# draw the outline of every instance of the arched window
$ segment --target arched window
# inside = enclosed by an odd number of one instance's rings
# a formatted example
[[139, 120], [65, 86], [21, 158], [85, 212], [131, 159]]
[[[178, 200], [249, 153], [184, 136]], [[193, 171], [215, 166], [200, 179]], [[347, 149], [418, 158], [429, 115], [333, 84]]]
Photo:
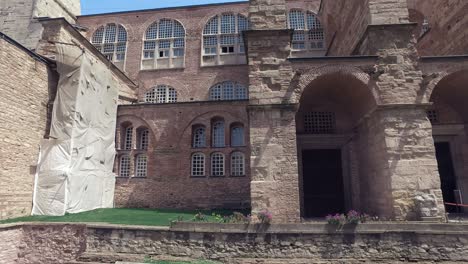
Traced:
[[215, 121], [212, 126], [212, 147], [225, 147], [225, 136], [224, 121], [220, 120], [216, 121]]
[[135, 176], [136, 177], [146, 177], [147, 175], [147, 156], [145, 155], [139, 155], [136, 157]]
[[202, 153], [195, 153], [192, 155], [191, 164], [191, 175], [195, 177], [200, 176], [205, 176], [205, 155]]
[[213, 153], [211, 156], [211, 175], [214, 176], [224, 176], [225, 174], [225, 162], [224, 155], [221, 153]]
[[317, 17], [314, 13], [307, 11], [307, 12], [300, 10], [290, 10], [288, 16], [288, 20], [289, 28], [294, 30], [292, 42], [292, 51], [317, 50], [322, 50], [325, 48], [324, 39], [324, 32], [321, 24]]
[[130, 175], [130, 157], [126, 155], [120, 157], [120, 161], [119, 176], [122, 177], [129, 177]]
[[144, 40], [142, 64], [142, 69], [180, 68], [184, 66], [185, 40], [185, 30], [181, 23], [175, 20], [167, 19], [162, 19], [150, 25], [146, 31]]
[[149, 130], [145, 128], [142, 128], [138, 129], [138, 148], [141, 150], [147, 150], [149, 145]]
[[242, 85], [238, 83], [230, 81], [224, 81], [226, 82], [219, 83], [210, 88], [210, 100], [241, 100], [248, 99], [247, 93], [247, 89]]
[[245, 176], [245, 157], [243, 153], [239, 152], [235, 152], [231, 154], [231, 176]]
[[243, 30], [249, 30], [249, 23], [247, 18], [243, 15], [231, 13], [227, 13], [218, 15], [209, 20], [205, 26], [203, 33], [203, 50], [202, 48], [203, 65], [243, 64], [246, 63], [244, 41], [241, 34]]
[[131, 126], [129, 126], [125, 128], [125, 130], [123, 140], [123, 149], [126, 150], [131, 150], [132, 148], [133, 131], [133, 127]]
[[152, 103], [172, 103], [177, 102], [177, 91], [173, 88], [171, 86], [165, 85], [159, 85], [148, 91], [145, 95], [145, 102]]
[[245, 145], [244, 140], [244, 130], [243, 126], [240, 125], [236, 125], [231, 128], [231, 146], [236, 147], [243, 146]]
[[204, 126], [197, 126], [193, 131], [193, 148], [201, 148], [206, 147], [206, 130]]
[[105, 55], [107, 59], [113, 62], [117, 66], [122, 69], [123, 69], [125, 59], [126, 55], [127, 43], [127, 32], [123, 26], [111, 23], [97, 29], [94, 33], [91, 41], [94, 46], [101, 52]]

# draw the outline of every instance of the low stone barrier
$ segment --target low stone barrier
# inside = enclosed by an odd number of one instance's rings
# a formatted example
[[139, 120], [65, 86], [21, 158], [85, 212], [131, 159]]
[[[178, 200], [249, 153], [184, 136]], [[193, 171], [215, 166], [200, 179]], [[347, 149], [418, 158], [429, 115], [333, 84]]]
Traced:
[[468, 263], [468, 224], [396, 223], [370, 223], [355, 225], [346, 225], [340, 228], [323, 223], [280, 225], [249, 225], [198, 223], [176, 223], [169, 227], [127, 226], [100, 224], [25, 223], [0, 227], [0, 263], [71, 263], [76, 260], [109, 263], [125, 260], [131, 260], [132, 255], [137, 261], [147, 256], [168, 256], [218, 260], [224, 263], [246, 263], [255, 259], [271, 260], [271, 263], [280, 263], [286, 259], [318, 260], [322, 263], [332, 263], [337, 259], [346, 259], [350, 263], [361, 261], [391, 263], [395, 261], [428, 262], [451, 262]]

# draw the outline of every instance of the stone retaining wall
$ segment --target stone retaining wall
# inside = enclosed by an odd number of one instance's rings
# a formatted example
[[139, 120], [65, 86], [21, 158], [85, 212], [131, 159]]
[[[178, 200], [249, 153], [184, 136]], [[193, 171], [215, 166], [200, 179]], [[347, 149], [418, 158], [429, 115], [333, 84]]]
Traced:
[[110, 263], [121, 260], [141, 260], [147, 255], [182, 257], [219, 260], [225, 263], [252, 263], [253, 258], [264, 259], [262, 263], [280, 263], [280, 259], [293, 259], [298, 260], [311, 259], [326, 263], [336, 263], [336, 259], [354, 261], [388, 263], [394, 261], [441, 262], [447, 261], [463, 263], [468, 263], [468, 224], [374, 223], [346, 226], [338, 230], [336, 226], [331, 226], [324, 223], [306, 224], [275, 225], [268, 227], [256, 225], [239, 225], [179, 223], [170, 227], [152, 227], [108, 225], [46, 224], [24, 224], [0, 226], [0, 263], [72, 263], [77, 260]]

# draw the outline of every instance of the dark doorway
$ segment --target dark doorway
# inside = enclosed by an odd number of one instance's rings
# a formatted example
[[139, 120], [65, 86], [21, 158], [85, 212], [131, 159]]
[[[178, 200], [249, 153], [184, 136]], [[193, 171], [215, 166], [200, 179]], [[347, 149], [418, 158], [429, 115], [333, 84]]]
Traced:
[[[456, 179], [450, 147], [450, 144], [447, 142], [437, 142], [435, 144], [437, 163], [438, 161], [438, 168], [441, 180], [441, 186], [443, 197], [444, 202], [449, 203], [457, 203], [455, 196], [455, 191], [457, 188]], [[449, 213], [456, 213], [458, 209], [457, 206], [445, 205], [446, 211]]]
[[303, 177], [304, 207], [303, 217], [309, 218], [312, 217], [324, 217], [329, 214], [336, 213], [340, 213], [344, 212], [344, 195], [341, 152], [342, 151], [338, 149], [325, 150], [302, 150]]

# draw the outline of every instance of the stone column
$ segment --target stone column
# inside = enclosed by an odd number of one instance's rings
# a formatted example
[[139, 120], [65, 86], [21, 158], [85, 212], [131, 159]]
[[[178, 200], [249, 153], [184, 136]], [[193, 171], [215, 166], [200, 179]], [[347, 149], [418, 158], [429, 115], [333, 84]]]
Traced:
[[284, 0], [251, 0], [250, 5], [250, 19], [253, 29], [245, 33], [248, 50], [249, 72], [250, 82], [249, 86], [250, 104], [249, 108], [250, 130], [250, 140], [252, 153], [251, 160], [251, 189], [252, 209], [253, 213], [265, 209], [272, 212], [274, 222], [298, 222], [300, 218], [298, 172], [296, 140], [295, 117], [297, 108], [290, 96], [290, 85], [293, 74], [291, 64], [287, 59], [290, 54], [291, 31], [286, 28], [286, 9]]

